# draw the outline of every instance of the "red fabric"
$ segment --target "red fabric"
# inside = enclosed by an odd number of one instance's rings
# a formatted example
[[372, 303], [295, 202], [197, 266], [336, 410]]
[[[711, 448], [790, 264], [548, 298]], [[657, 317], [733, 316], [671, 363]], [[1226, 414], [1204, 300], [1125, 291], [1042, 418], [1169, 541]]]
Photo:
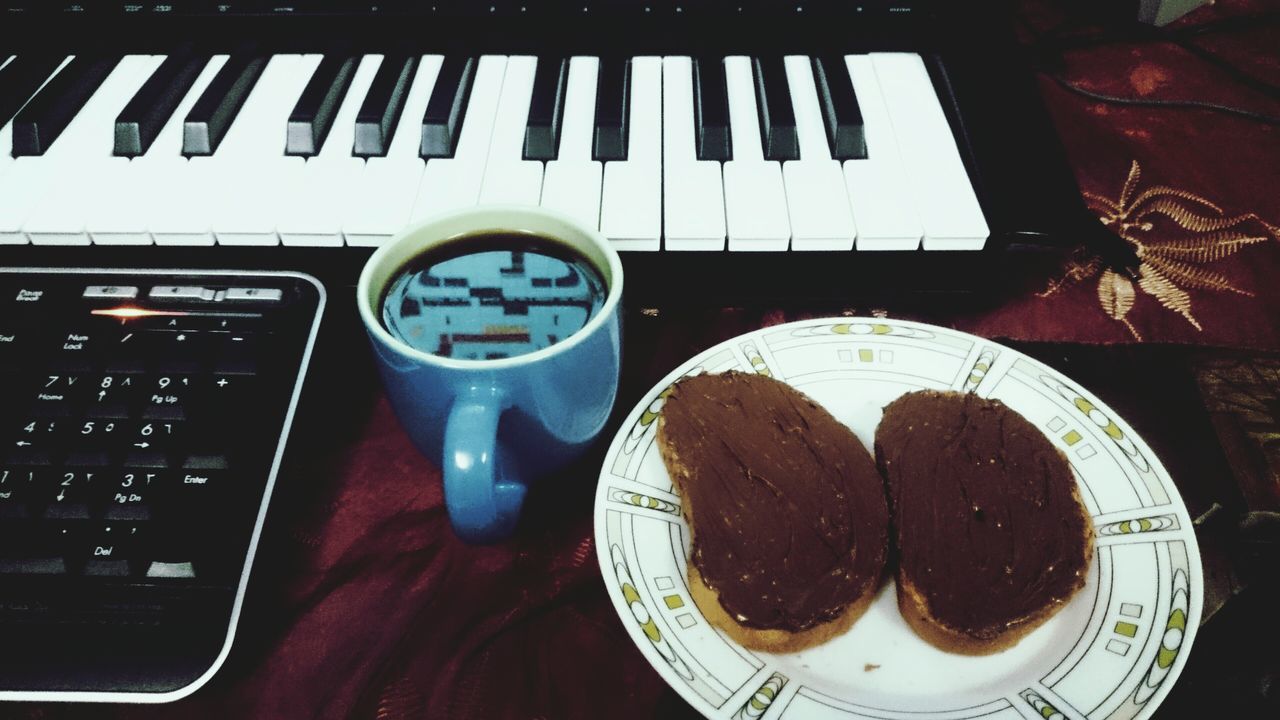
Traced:
[[[415, 452], [380, 397], [350, 444], [318, 449], [311, 465], [280, 491], [234, 652], [214, 682], [187, 700], [161, 708], [33, 706], [5, 709], [29, 718], [95, 717], [272, 718], [644, 718], [693, 716], [648, 665], [626, 634], [605, 594], [592, 541], [591, 509], [602, 448], [532, 492], [519, 536], [500, 547], [469, 547], [454, 539], [443, 508], [439, 472]], [[1118, 201], [1135, 162], [1142, 170], [1131, 195], [1162, 185], [1177, 191], [1164, 194], [1205, 218], [1245, 216], [1237, 222], [1190, 222], [1263, 239], [1249, 245], [1181, 227], [1168, 216], [1152, 216], [1153, 228], [1131, 230], [1148, 247], [1172, 243], [1171, 252], [1201, 253], [1200, 288], [1182, 282], [1188, 304], [1179, 312], [1138, 286], [1127, 308], [1123, 283], [1090, 269], [1087, 254], [1048, 296], [1028, 294], [978, 316], [943, 319], [965, 330], [993, 337], [1097, 342], [1164, 341], [1280, 349], [1280, 238], [1280, 129], [1198, 111], [1124, 108], [1086, 101], [1045, 80], [1043, 90], [1086, 193]], [[1066, 76], [1090, 88], [1111, 94], [1210, 99], [1280, 115], [1280, 104], [1244, 89], [1185, 52], [1163, 45], [1118, 45], [1071, 52]], [[684, 358], [722, 339], [767, 324], [845, 308], [724, 312], [636, 319], [628, 330], [628, 382], [621, 397], [633, 399]], [[1280, 82], [1280, 31], [1273, 27], [1207, 38], [1204, 43], [1272, 82]], [[1265, 0], [1223, 0], [1186, 18], [1192, 23], [1261, 10]], [[1024, 10], [1033, 27], [1049, 27], [1059, 16], [1044, 3], [1031, 3]], [[1177, 306], [1179, 295], [1165, 288], [1163, 298]], [[1235, 290], [1210, 287], [1224, 278]]]

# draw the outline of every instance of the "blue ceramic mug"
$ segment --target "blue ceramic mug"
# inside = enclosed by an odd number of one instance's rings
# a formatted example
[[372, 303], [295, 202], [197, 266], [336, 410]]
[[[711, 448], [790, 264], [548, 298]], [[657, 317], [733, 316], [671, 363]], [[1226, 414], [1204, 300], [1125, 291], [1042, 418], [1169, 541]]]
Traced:
[[[600, 233], [564, 215], [535, 207], [494, 206], [473, 208], [442, 215], [408, 227], [372, 255], [361, 273], [357, 290], [358, 309], [369, 336], [389, 399], [400, 421], [420, 452], [442, 467], [447, 509], [456, 534], [468, 542], [490, 542], [506, 538], [514, 529], [529, 483], [564, 465], [582, 453], [604, 428], [616, 397], [620, 365], [620, 302], [623, 286], [622, 264], [617, 253]], [[486, 232], [506, 233], [531, 232], [568, 246], [592, 264], [606, 283], [607, 295], [601, 309], [580, 330], [557, 343], [526, 354], [497, 359], [470, 360], [438, 356], [414, 348], [389, 333], [382, 322], [382, 300], [390, 283], [420, 255], [462, 238]]]

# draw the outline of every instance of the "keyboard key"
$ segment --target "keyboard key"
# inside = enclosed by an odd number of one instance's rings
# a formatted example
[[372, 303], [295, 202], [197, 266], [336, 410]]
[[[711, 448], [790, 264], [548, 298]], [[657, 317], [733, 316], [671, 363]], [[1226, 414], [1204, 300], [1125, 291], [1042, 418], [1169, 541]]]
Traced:
[[353, 191], [353, 185], [359, 181], [365, 161], [352, 155], [356, 117], [383, 59], [382, 55], [366, 55], [361, 58], [348, 91], [343, 98], [329, 135], [316, 155], [307, 159], [292, 187], [286, 188], [278, 200], [276, 230], [283, 244], [309, 246], [342, 246], [343, 212]]
[[[192, 455], [185, 460], [182, 466], [183, 470], [198, 471], [219, 471], [228, 469], [227, 459], [221, 455]], [[194, 480], [184, 480], [184, 484], [205, 484]]]
[[0, 574], [25, 575], [66, 575], [67, 569], [64, 561], [61, 557], [51, 558], [12, 559], [0, 558]]
[[533, 85], [524, 140], [523, 159], [547, 161], [555, 159], [558, 153], [570, 61], [560, 58], [543, 57], [538, 59]]
[[256, 84], [267, 63], [267, 58], [244, 55], [230, 58], [217, 74], [188, 113], [184, 121], [182, 154], [189, 156], [212, 155], [218, 148], [236, 116]]
[[723, 173], [726, 224], [730, 251], [783, 251], [788, 248], [791, 234], [780, 163], [766, 159], [761, 145], [760, 112], [757, 107], [750, 59], [744, 56], [733, 56], [725, 59], [730, 120], [735, 151], [734, 159], [725, 163]]
[[593, 159], [601, 161], [625, 160], [627, 156], [630, 75], [631, 61], [624, 58], [601, 58], [599, 64], [593, 144]]
[[662, 85], [663, 179], [663, 227], [667, 250], [722, 250], [725, 243], [725, 225], [723, 187], [720, 162], [699, 161], [696, 154], [692, 62], [689, 57], [665, 57], [663, 61]]
[[359, 57], [328, 54], [321, 62], [304, 89], [288, 120], [286, 135], [286, 154], [307, 157], [315, 155], [323, 145], [331, 129], [341, 103], [352, 81]]
[[764, 158], [781, 161], [800, 159], [795, 117], [791, 102], [789, 85], [782, 58], [775, 57], [754, 59], [756, 100], [764, 149]]
[[51, 456], [48, 451], [39, 447], [33, 447], [34, 443], [30, 441], [19, 440], [9, 443], [6, 447], [11, 448], [8, 453], [2, 455], [8, 465], [40, 467], [48, 467], [52, 465]]
[[[62, 464], [68, 468], [98, 468], [107, 466], [111, 461], [105, 451], [78, 450], [69, 453]], [[81, 442], [83, 435], [83, 424], [71, 431], [70, 441], [77, 446], [82, 447]]]
[[70, 121], [59, 139], [40, 157], [18, 157], [0, 180], [0, 195], [8, 201], [0, 204], [0, 236], [24, 237], [37, 244], [88, 244], [89, 240], [83, 226], [84, 208], [91, 193], [86, 187], [101, 169], [98, 160], [110, 159], [112, 118], [141, 80], [137, 73], [151, 60], [150, 56], [128, 56], [116, 64], [89, 99]]
[[[84, 529], [83, 533], [69, 548], [68, 559], [73, 561], [88, 562], [118, 561], [123, 562], [145, 541], [146, 530], [144, 524], [133, 522], [109, 522], [105, 523], [95, 523]], [[98, 569], [109, 569], [111, 565], [97, 565]], [[128, 574], [126, 565], [124, 574]]]
[[127, 577], [130, 573], [130, 567], [127, 560], [114, 560], [98, 558], [94, 558], [85, 563], [83, 571], [86, 576], [101, 577]]
[[490, 144], [503, 85], [507, 62], [507, 57], [489, 55], [479, 59], [461, 133], [453, 156], [428, 160], [410, 221], [431, 216], [449, 210], [473, 206], [478, 203], [485, 176]]
[[[13, 453], [19, 452], [33, 454], [47, 451], [58, 444], [69, 430], [70, 420], [39, 418], [33, 414], [14, 423], [8, 431], [5, 442], [8, 449]], [[29, 461], [25, 462], [16, 459], [15, 454], [11, 454], [9, 462], [18, 464], [48, 464], [47, 458], [43, 463]], [[52, 396], [52, 393], [39, 393]]]
[[[426, 164], [419, 156], [421, 137], [421, 119], [436, 83], [443, 57], [429, 54], [418, 61], [416, 74], [410, 86], [399, 121], [386, 156], [369, 158], [365, 163], [354, 193], [347, 198], [348, 204], [343, 213], [343, 235], [349, 245], [376, 246], [388, 240], [408, 222]], [[253, 300], [261, 301], [264, 296], [258, 295]]]
[[445, 56], [422, 120], [420, 154], [423, 159], [453, 157], [462, 129], [477, 63], [477, 59], [459, 56]]
[[280, 151], [279, 128], [287, 124], [287, 118], [307, 79], [321, 60], [321, 55], [275, 55], [271, 60], [228, 134], [223, 147], [214, 157], [193, 159], [193, 163], [209, 164], [212, 168], [213, 196], [206, 201], [215, 209], [211, 225], [218, 243], [224, 245], [275, 245], [279, 243], [276, 227], [281, 197], [294, 187], [305, 165], [303, 158], [285, 156]]
[[490, 145], [485, 164], [479, 199], [480, 204], [512, 204], [537, 205], [540, 199], [544, 167], [541, 162], [524, 160], [522, 150], [536, 69], [537, 59], [530, 56], [511, 56], [507, 61], [494, 121]]
[[693, 61], [694, 83], [694, 105], [697, 151], [697, 159], [723, 162], [732, 159], [732, 142], [729, 125], [728, 100], [723, 63], [717, 58], [700, 58]]
[[923, 231], [923, 247], [927, 250], [977, 250], [983, 247], [989, 234], [989, 229], [955, 142], [951, 129], [920, 55], [904, 53], [872, 53], [871, 59], [880, 87], [887, 113], [897, 139], [904, 172], [908, 180], [913, 205], [919, 215]]
[[384, 60], [364, 100], [356, 120], [353, 154], [360, 157], [381, 157], [386, 155], [391, 143], [392, 133], [398, 123], [410, 85], [416, 71], [418, 58], [414, 56], [409, 58], [391, 57]]
[[86, 56], [76, 58], [36, 94], [13, 120], [13, 157], [44, 155], [111, 73], [119, 61], [120, 57], [96, 58]]
[[169, 462], [167, 458], [163, 453], [140, 449], [135, 449], [126, 453], [122, 464], [127, 467], [141, 469], [163, 469], [169, 467]]
[[787, 191], [787, 214], [791, 221], [791, 250], [852, 250], [856, 230], [849, 206], [849, 194], [845, 189], [845, 177], [838, 161], [831, 158], [814, 83], [812, 64], [804, 55], [791, 55], [786, 57], [787, 84], [791, 89], [791, 104], [795, 111], [797, 136], [800, 142], [800, 159], [782, 163], [782, 181]]
[[136, 157], [147, 152], [186, 94], [191, 88], [210, 58], [203, 56], [194, 57], [187, 53], [181, 52], [169, 56], [147, 80], [120, 113], [115, 122], [114, 143], [114, 155], [122, 157]]
[[23, 519], [29, 516], [28, 505], [32, 499], [32, 490], [42, 484], [43, 478], [37, 481], [37, 474], [44, 472], [35, 468], [5, 465], [0, 467], [0, 521]]
[[657, 57], [636, 57], [629, 64], [629, 89], [630, 105], [627, 120], [626, 160], [605, 162], [602, 191], [600, 229], [618, 250], [659, 251], [662, 228], [662, 195], [663, 166], [662, 162], [663, 60]]
[[855, 245], [858, 250], [912, 250], [919, 247], [923, 232], [899, 154], [899, 143], [885, 106], [875, 68], [868, 55], [851, 55], [846, 58], [846, 65], [863, 115], [867, 158], [846, 160], [843, 165], [850, 206], [858, 232]]
[[196, 577], [195, 569], [191, 562], [166, 562], [156, 561], [150, 563], [146, 571], [146, 577], [151, 578], [169, 578], [192, 579]]
[[545, 207], [565, 213], [577, 219], [588, 227], [595, 228], [599, 226], [603, 167], [600, 161], [592, 160], [593, 113], [598, 105], [594, 99], [599, 84], [597, 80], [598, 59], [589, 57], [573, 57], [570, 63], [564, 110], [563, 128], [557, 158], [547, 162], [544, 177], [541, 204]]
[[813, 69], [831, 156], [838, 161], [867, 158], [867, 151], [862, 114], [843, 59], [838, 56], [826, 56], [813, 59]]
[[204, 66], [145, 154], [130, 160], [114, 185], [98, 188], [92, 198], [94, 204], [87, 213], [86, 223], [91, 239], [95, 244], [114, 245], [145, 245], [173, 241], [189, 242], [193, 239], [182, 236], [153, 238], [152, 227], [157, 215], [164, 217], [166, 207], [185, 191], [184, 182], [189, 169], [187, 159], [181, 155], [184, 118], [228, 59], [228, 55], [214, 55]]

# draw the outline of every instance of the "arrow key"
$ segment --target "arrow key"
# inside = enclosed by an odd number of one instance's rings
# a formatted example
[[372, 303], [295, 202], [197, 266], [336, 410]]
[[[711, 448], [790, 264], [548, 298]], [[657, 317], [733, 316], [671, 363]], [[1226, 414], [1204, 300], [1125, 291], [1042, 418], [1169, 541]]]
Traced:
[[18, 421], [7, 433], [4, 447], [11, 452], [26, 453], [42, 452], [57, 448], [69, 431], [70, 422], [66, 419], [33, 417], [29, 416]]

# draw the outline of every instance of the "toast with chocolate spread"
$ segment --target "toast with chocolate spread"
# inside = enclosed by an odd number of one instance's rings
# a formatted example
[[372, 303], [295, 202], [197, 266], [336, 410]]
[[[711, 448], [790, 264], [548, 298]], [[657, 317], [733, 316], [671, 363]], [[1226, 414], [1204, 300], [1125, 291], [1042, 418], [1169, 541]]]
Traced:
[[733, 372], [686, 377], [675, 384], [663, 407], [657, 438], [662, 457], [681, 498], [682, 511], [692, 536], [688, 576], [692, 598], [706, 618], [746, 648], [789, 653], [813, 646], [845, 631], [868, 607], [883, 579], [888, 542], [888, 512], [883, 483], [869, 452], [852, 432], [811, 399], [786, 384], [765, 376]]
[[894, 538], [898, 554], [897, 583], [899, 612], [921, 638], [944, 650], [968, 654], [990, 654], [1009, 647], [1059, 610], [1083, 585], [1093, 553], [1093, 530], [1067, 459], [1033, 424], [999, 401], [953, 392], [919, 391], [903, 395], [886, 407], [875, 436], [876, 460], [887, 482]]

